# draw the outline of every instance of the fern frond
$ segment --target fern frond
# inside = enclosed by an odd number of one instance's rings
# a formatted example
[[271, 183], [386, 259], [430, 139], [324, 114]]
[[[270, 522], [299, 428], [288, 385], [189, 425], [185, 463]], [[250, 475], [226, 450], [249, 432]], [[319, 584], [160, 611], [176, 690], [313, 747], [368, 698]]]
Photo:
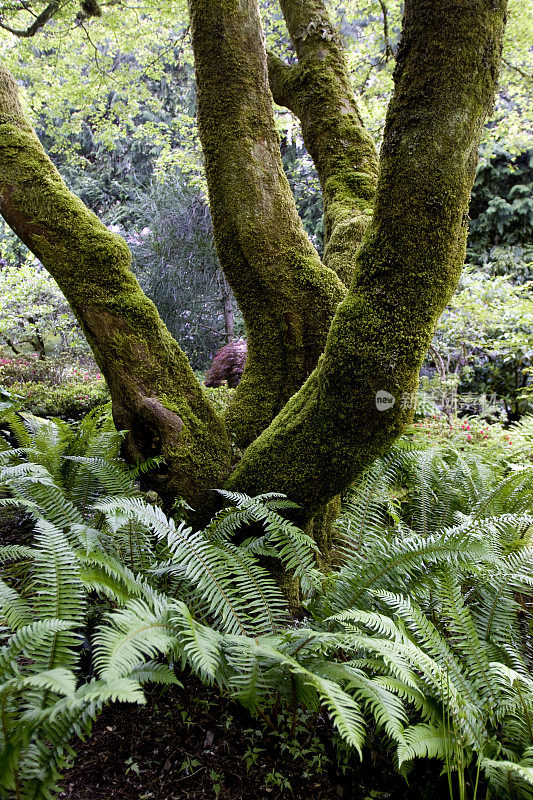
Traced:
[[480, 534], [468, 521], [466, 524], [423, 537], [411, 532], [403, 536], [397, 536], [389, 540], [384, 536], [369, 536], [361, 553], [355, 553], [339, 571], [333, 590], [327, 599], [334, 611], [360, 604], [367, 593], [394, 589], [401, 580], [406, 587], [415, 580], [422, 581], [430, 565], [453, 562], [457, 563], [474, 562], [489, 556]]
[[531, 509], [531, 497], [533, 490], [533, 466], [528, 466], [510, 473], [500, 481], [490, 493], [480, 499], [472, 511], [473, 519], [481, 519], [485, 516], [491, 516], [498, 513], [519, 513], [526, 512]]
[[94, 663], [102, 680], [107, 682], [120, 678], [128, 677], [131, 673], [156, 656], [164, 655], [174, 649], [176, 643], [168, 617], [170, 602], [155, 601], [151, 606], [145, 600], [135, 599], [127, 602], [124, 607], [106, 616], [107, 624], [99, 626], [94, 639]]
[[356, 700], [333, 681], [307, 669], [295, 659], [289, 657], [260, 638], [256, 644], [258, 656], [272, 660], [288, 670], [294, 676], [300, 678], [304, 685], [311, 687], [317, 693], [319, 700], [326, 708], [333, 723], [345, 741], [357, 751], [361, 757], [365, 731], [365, 724], [361, 709]]
[[279, 514], [269, 506], [269, 498], [273, 497], [279, 502], [279, 494], [266, 494], [253, 498], [245, 494], [223, 490], [216, 490], [236, 507], [225, 517], [216, 517], [217, 523], [208, 529], [210, 534], [227, 537], [241, 526], [253, 522], [261, 524], [267, 535], [268, 547], [274, 549], [286, 570], [292, 572], [300, 584], [304, 595], [308, 596], [321, 585], [322, 577], [315, 566], [315, 556], [319, 551], [313, 539]]
[[33, 513], [41, 516], [59, 527], [67, 528], [72, 524], [83, 524], [83, 518], [77, 509], [65, 496], [63, 491], [55, 482], [52, 475], [44, 466], [33, 463], [23, 463], [9, 467], [5, 467], [0, 470], [0, 484], [5, 484], [15, 496], [34, 504], [36, 509]]
[[157, 470], [158, 467], [165, 463], [165, 458], [162, 454], [137, 463], [135, 467], [129, 469], [129, 477], [132, 482], [138, 479], [142, 475], [148, 474], [152, 471]]
[[[229, 559], [221, 548], [207, 539], [202, 532], [194, 532], [183, 524], [177, 526], [158, 507], [149, 505], [137, 498], [124, 498], [96, 504], [108, 517], [117, 512], [151, 529], [157, 538], [164, 541], [170, 552], [172, 560], [176, 563], [199, 601], [205, 604], [226, 632], [256, 633], [264, 627], [264, 615], [257, 616], [257, 591], [255, 586], [243, 596], [242, 563], [239, 581], [228, 569]], [[263, 599], [273, 596], [270, 578], [264, 584]], [[254, 581], [261, 581], [261, 570], [254, 570]]]
[[61, 631], [71, 631], [77, 627], [77, 623], [72, 621], [57, 619], [47, 619], [32, 622], [19, 628], [15, 633], [11, 635], [7, 643], [0, 650], [0, 674], [5, 675], [15, 664], [20, 653], [31, 659], [36, 652], [40, 652], [43, 644], [48, 641], [52, 643], [56, 634]]
[[[17, 690], [22, 691], [27, 688], [32, 688], [50, 691], [57, 694], [71, 698], [74, 696], [76, 685], [76, 677], [71, 671], [61, 667], [57, 667], [52, 669], [43, 670], [18, 680]], [[23, 725], [32, 712], [30, 711], [20, 717]]]
[[217, 678], [220, 666], [222, 651], [222, 638], [220, 634], [212, 629], [199, 623], [194, 619], [189, 610], [183, 603], [175, 602], [169, 612], [169, 622], [176, 639], [176, 651], [181, 655], [182, 665], [188, 664], [205, 682], [212, 684]]
[[15, 589], [11, 587], [0, 578], [0, 619], [8, 625], [11, 629], [16, 630], [30, 623], [33, 616], [32, 610], [30, 606]]
[[410, 651], [408, 642], [404, 642], [403, 653], [412, 659], [412, 663], [423, 669], [423, 678], [442, 699], [458, 727], [462, 729], [467, 741], [482, 750], [486, 732], [483, 716], [484, 703], [478, 692], [478, 688], [468, 672], [466, 673], [453, 650], [435, 626], [423, 613], [412, 599], [380, 591], [379, 596], [388, 605], [392, 607], [397, 615], [405, 622], [420, 644]]
[[[240, 547], [226, 543], [221, 550], [222, 557], [227, 563], [228, 571], [232, 574], [236, 588], [240, 596], [247, 604], [251, 612], [259, 622], [255, 632], [259, 635], [268, 632], [275, 633], [279, 627], [288, 622], [289, 618], [286, 599], [281, 593], [278, 585], [267, 570], [262, 567]], [[265, 620], [262, 628], [259, 620]]]
[[[76, 622], [81, 625], [84, 618], [86, 603], [85, 593], [80, 579], [78, 562], [76, 556], [64, 534], [52, 524], [40, 519], [36, 525], [35, 541], [36, 546], [30, 572], [33, 600], [40, 617], [44, 619], [63, 619]], [[51, 647], [40, 651], [33, 656], [36, 668], [50, 669], [56, 666], [74, 667], [78, 658], [76, 650], [80, 643], [78, 638], [68, 631], [56, 633]]]
[[[96, 456], [91, 457], [83, 456], [67, 456], [66, 459], [81, 466], [71, 489], [72, 494], [77, 497], [83, 496], [83, 484], [87, 482], [88, 473], [92, 475], [103, 492], [106, 496], [135, 497], [141, 497], [140, 492], [135, 486], [130, 472], [121, 461], [112, 461]], [[83, 501], [86, 507], [90, 505], [90, 501]]]
[[117, 559], [104, 553], [94, 551], [88, 554], [78, 552], [79, 573], [80, 579], [87, 590], [91, 590], [122, 603], [134, 598], [143, 598], [148, 600], [154, 597], [156, 593], [149, 583], [130, 569]]
[[90, 733], [93, 723], [105, 705], [111, 702], [131, 702], [142, 704], [146, 702], [141, 688], [137, 682], [127, 677], [109, 682], [94, 680], [78, 688], [73, 696], [59, 699], [46, 709], [29, 712], [25, 717], [25, 729], [35, 729], [35, 734], [25, 752], [19, 771], [19, 779], [23, 789], [22, 800], [48, 800], [60, 790], [59, 782], [61, 774], [75, 755], [68, 742], [76, 735], [83, 739]]
[[145, 683], [150, 683], [167, 686], [172, 685], [182, 687], [183, 685], [177, 678], [169, 665], [162, 663], [158, 663], [154, 661], [147, 661], [141, 666], [133, 670], [130, 674], [130, 679], [142, 685]]
[[0, 565], [4, 565], [13, 562], [24, 560], [31, 560], [34, 550], [29, 547], [21, 545], [5, 545], [0, 547]]
[[480, 763], [492, 793], [495, 797], [510, 798], [516, 798], [520, 800], [530, 800], [533, 795], [533, 747], [525, 752], [521, 761], [517, 763], [510, 761], [483, 758]]
[[404, 743], [400, 743], [397, 749], [397, 755], [400, 767], [403, 763], [417, 758], [439, 758], [444, 760], [450, 745], [448, 741], [450, 735], [443, 725], [435, 726], [428, 723], [420, 723], [406, 728], [404, 732]]
[[354, 551], [359, 553], [364, 539], [369, 532], [380, 534], [387, 524], [387, 507], [388, 493], [397, 481], [401, 458], [398, 452], [394, 450], [386, 456], [375, 461], [361, 476], [353, 487], [343, 507], [343, 514], [338, 524], [340, 536], [339, 549], [344, 557], [350, 557]]

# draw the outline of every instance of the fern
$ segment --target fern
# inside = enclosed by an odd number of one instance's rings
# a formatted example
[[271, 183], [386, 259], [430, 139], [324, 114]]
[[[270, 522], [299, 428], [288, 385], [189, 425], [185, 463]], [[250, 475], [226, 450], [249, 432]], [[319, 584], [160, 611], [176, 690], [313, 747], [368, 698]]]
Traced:
[[[127, 518], [152, 530], [155, 536], [166, 545], [171, 556], [171, 562], [189, 586], [190, 591], [227, 632], [253, 633], [258, 634], [263, 633], [265, 622], [271, 627], [276, 624], [276, 619], [285, 612], [279, 592], [268, 574], [243, 553], [237, 557], [235, 550], [230, 547], [223, 549], [201, 532], [194, 531], [183, 524], [177, 525], [157, 507], [146, 504], [143, 500], [135, 498], [126, 498], [102, 502], [96, 506], [109, 518], [117, 512]], [[265, 621], [265, 606], [268, 610]]]
[[[316, 570], [316, 547], [310, 538], [286, 518], [296, 507], [277, 492], [254, 497], [221, 491], [225, 505], [204, 530], [194, 530], [145, 502], [135, 481], [145, 468], [158, 467], [158, 461], [130, 470], [117, 459], [121, 435], [112, 428], [109, 416], [90, 415], [75, 433], [63, 425], [15, 415], [10, 425], [21, 447], [0, 452], [0, 485], [12, 495], [1, 504], [18, 504], [36, 520], [33, 544], [0, 548], [0, 608], [4, 625], [0, 661], [4, 727], [0, 737], [0, 783], [9, 797], [17, 781], [23, 798], [51, 798], [58, 789], [61, 773], [74, 756], [69, 742], [75, 734], [88, 735], [93, 722], [107, 702], [144, 702], [144, 683], [177, 683], [173, 666], [189, 669], [253, 711], [266, 711], [277, 702], [326, 710], [344, 741], [361, 753], [369, 721], [395, 746], [399, 767], [416, 758], [438, 758], [457, 769], [476, 759], [497, 796], [529, 797], [533, 747], [533, 681], [530, 670], [529, 607], [521, 602], [533, 584], [532, 472], [527, 468], [503, 474], [503, 468], [449, 446], [421, 447], [402, 441], [363, 475], [351, 492], [338, 525], [337, 567], [326, 579]], [[261, 559], [275, 558], [300, 584], [308, 618], [295, 627], [281, 592]], [[88, 646], [97, 677], [79, 675], [81, 649]], [[95, 595], [101, 608], [94, 633], [89, 630], [88, 614]], [[258, 536], [241, 541], [252, 525]]]
[[[207, 530], [208, 535], [220, 538], [230, 538], [239, 529], [251, 523], [260, 523], [266, 532], [261, 543], [266, 552], [279, 558], [284, 568], [293, 574], [298, 581], [305, 595], [309, 595], [321, 586], [322, 577], [316, 568], [314, 556], [318, 549], [314, 541], [297, 527], [278, 513], [276, 509], [289, 510], [297, 507], [276, 493], [263, 494], [253, 498], [238, 493], [219, 490], [220, 494], [231, 503], [230, 509], [222, 512], [216, 516]], [[253, 543], [248, 541], [246, 546], [253, 551]]]

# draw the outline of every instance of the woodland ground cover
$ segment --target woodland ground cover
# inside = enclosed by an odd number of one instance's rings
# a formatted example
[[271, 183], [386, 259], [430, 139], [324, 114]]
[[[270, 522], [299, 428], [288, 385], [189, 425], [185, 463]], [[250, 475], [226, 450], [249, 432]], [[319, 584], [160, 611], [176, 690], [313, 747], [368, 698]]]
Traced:
[[[528, 797], [533, 776], [529, 768], [531, 681], [530, 587], [533, 577], [531, 500], [533, 492], [533, 433], [530, 417], [511, 430], [463, 420], [451, 428], [445, 419], [418, 422], [393, 450], [366, 472], [350, 493], [337, 523], [332, 572], [323, 577], [314, 569], [313, 542], [284, 518], [291, 505], [276, 495], [255, 499], [228, 495], [229, 506], [201, 534], [163, 514], [153, 493], [142, 493], [137, 482], [149, 463], [133, 474], [118, 458], [119, 437], [106, 413], [94, 412], [76, 428], [18, 412], [6, 401], [2, 417], [12, 445], [2, 438], [0, 482], [7, 497], [2, 502], [2, 607], [8, 626], [3, 650], [4, 748], [2, 780], [8, 796], [47, 797], [78, 750], [81, 759], [67, 775], [65, 797], [170, 796], [184, 783], [181, 796], [237, 798], [252, 790], [259, 796], [304, 796], [312, 787], [318, 796], [404, 797], [438, 791], [447, 796]], [[279, 558], [297, 574], [304, 595], [298, 623], [290, 625], [282, 596], [256, 557]], [[90, 729], [106, 705], [119, 701], [144, 703], [141, 686], [156, 682], [169, 688], [148, 691], [149, 705], [139, 711], [108, 708], [85, 745], [71, 737]], [[231, 538], [243, 521], [252, 519], [265, 528], [263, 536], [235, 548]], [[440, 760], [449, 778], [437, 776], [440, 769], [411, 763], [427, 757]], [[222, 700], [200, 688], [191, 675], [222, 690]], [[393, 762], [410, 778], [407, 785], [391, 770]], [[101, 753], [111, 745], [114, 755], [105, 757], [102, 775]], [[250, 709], [255, 722], [234, 704]], [[356, 753], [364, 745], [362, 769]]]

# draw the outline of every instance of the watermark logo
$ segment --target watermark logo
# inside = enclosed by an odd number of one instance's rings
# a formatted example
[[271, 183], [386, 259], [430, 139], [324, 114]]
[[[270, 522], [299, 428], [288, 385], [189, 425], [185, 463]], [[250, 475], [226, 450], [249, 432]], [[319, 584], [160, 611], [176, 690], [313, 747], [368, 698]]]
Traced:
[[394, 396], [388, 392], [384, 390], [380, 390], [376, 393], [375, 400], [376, 408], [380, 411], [384, 411], [388, 410], [393, 407], [396, 401]]

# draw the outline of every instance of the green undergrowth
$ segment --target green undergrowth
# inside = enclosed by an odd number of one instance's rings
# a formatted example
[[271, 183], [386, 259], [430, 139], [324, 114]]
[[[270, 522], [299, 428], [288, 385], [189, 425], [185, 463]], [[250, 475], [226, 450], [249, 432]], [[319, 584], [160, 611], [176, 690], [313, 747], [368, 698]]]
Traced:
[[42, 359], [29, 355], [20, 355], [0, 358], [0, 386], [11, 395], [21, 408], [38, 416], [49, 417], [57, 417], [68, 420], [78, 420], [93, 409], [109, 401], [109, 393], [105, 382], [94, 361], [87, 357], [83, 362], [59, 356]]
[[[178, 685], [190, 673], [276, 730], [280, 713], [292, 728], [317, 714], [330, 720], [349, 759], [363, 755], [365, 747], [389, 749], [392, 767], [408, 778], [416, 760], [437, 759], [449, 777], [451, 795], [466, 799], [487, 785], [491, 797], [530, 797], [533, 785], [533, 678], [531, 674], [530, 594], [533, 577], [533, 467], [527, 458], [533, 432], [529, 419], [511, 433], [514, 448], [496, 460], [477, 447], [458, 448], [452, 440], [432, 442], [415, 429], [363, 474], [346, 499], [336, 532], [335, 568], [326, 576], [316, 569], [315, 543], [286, 518], [293, 505], [278, 493], [254, 497], [222, 491], [225, 506], [202, 531], [183, 523], [179, 504], [171, 517], [163, 513], [155, 496], [141, 492], [142, 474], [157, 466], [157, 459], [130, 469], [118, 457], [122, 434], [115, 432], [108, 412], [93, 412], [77, 426], [14, 412], [6, 400], [0, 408], [8, 438], [0, 437], [0, 508], [31, 521], [33, 528], [19, 544], [11, 535], [1, 550], [0, 606], [3, 624], [0, 658], [0, 696], [3, 711], [0, 732], [0, 798], [50, 798], [60, 789], [61, 776], [74, 759], [74, 736], [89, 737], [94, 721], [106, 706], [118, 702], [144, 704], [146, 684]], [[293, 619], [278, 586], [264, 565], [273, 559], [294, 575], [303, 598], [300, 619]], [[237, 547], [234, 534], [254, 533]]]
[[22, 406], [30, 412], [38, 416], [47, 417], [57, 417], [67, 420], [74, 420], [79, 419], [90, 411], [109, 402], [110, 398], [106, 384], [103, 379], [96, 379], [79, 381], [73, 380], [66, 381], [58, 386], [49, 386], [44, 383], [28, 381], [10, 384], [10, 392], [19, 399]]

